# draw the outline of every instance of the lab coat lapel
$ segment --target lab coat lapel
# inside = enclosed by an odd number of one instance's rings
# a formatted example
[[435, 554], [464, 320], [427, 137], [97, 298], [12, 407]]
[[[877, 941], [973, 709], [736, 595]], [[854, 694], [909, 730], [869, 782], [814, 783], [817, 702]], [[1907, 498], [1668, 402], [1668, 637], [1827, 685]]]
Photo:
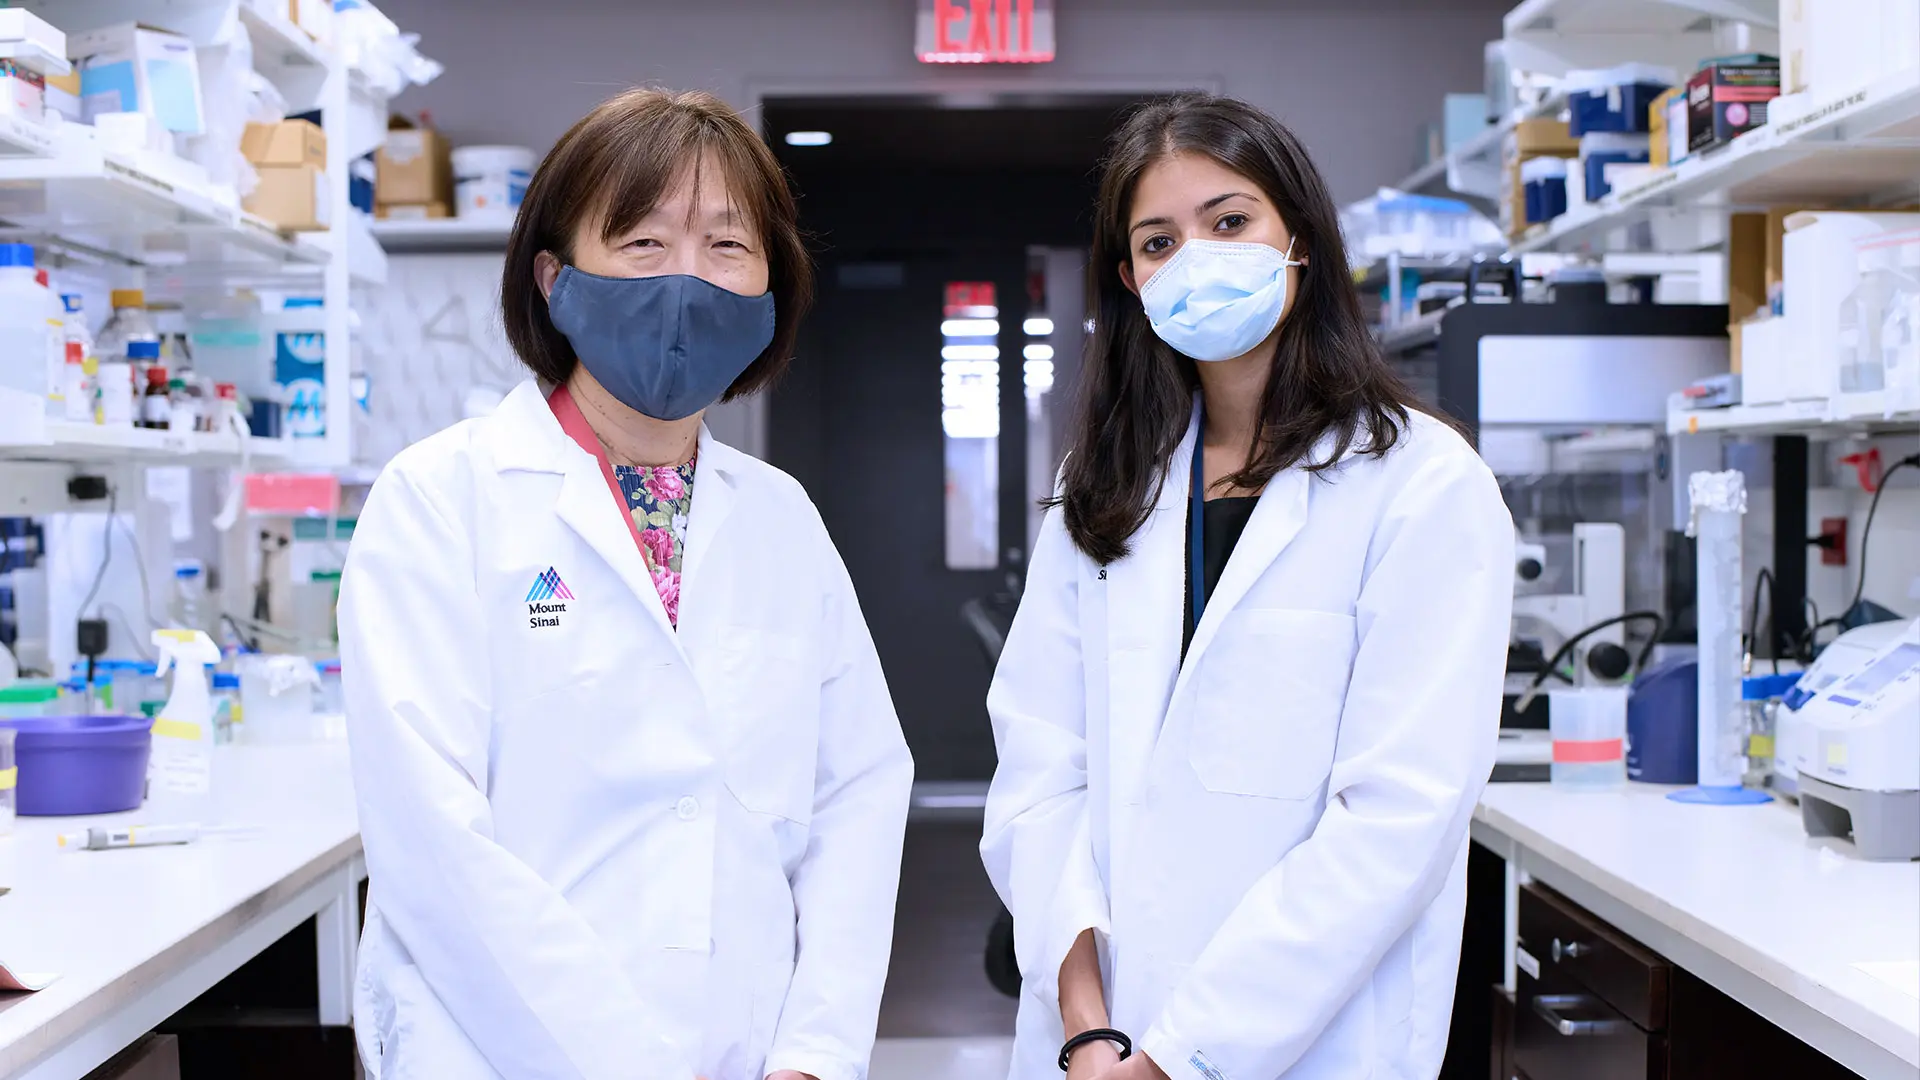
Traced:
[[1110, 766], [1116, 789], [1128, 803], [1138, 802], [1142, 794], [1147, 765], [1173, 695], [1178, 671], [1184, 612], [1184, 560], [1187, 520], [1184, 510], [1190, 483], [1190, 463], [1196, 436], [1193, 424], [1173, 455], [1155, 506], [1132, 540], [1132, 554], [1106, 568]]
[[1229, 558], [1213, 594], [1207, 598], [1205, 609], [1187, 652], [1175, 690], [1177, 697], [1215, 638], [1222, 623], [1260, 577], [1301, 531], [1307, 520], [1310, 474], [1295, 466], [1276, 475], [1262, 492], [1246, 527]]
[[[551, 450], [552, 464], [564, 474], [557, 511], [561, 520], [610, 566], [684, 659], [685, 653], [656, 589], [639, 546], [638, 532], [622, 499], [614, 494], [615, 479], [612, 467], [570, 396], [540, 403], [546, 421], [559, 430]], [[596, 448], [591, 454], [580, 444], [584, 441]], [[565, 394], [564, 386], [554, 394]]]
[[683, 557], [679, 613], [681, 628], [686, 629], [695, 602], [689, 599], [701, 595], [697, 587], [703, 578], [702, 569], [722, 525], [731, 512], [736, 498], [732, 458], [737, 452], [715, 440], [703, 425], [699, 438], [698, 457], [692, 491], [693, 496]]

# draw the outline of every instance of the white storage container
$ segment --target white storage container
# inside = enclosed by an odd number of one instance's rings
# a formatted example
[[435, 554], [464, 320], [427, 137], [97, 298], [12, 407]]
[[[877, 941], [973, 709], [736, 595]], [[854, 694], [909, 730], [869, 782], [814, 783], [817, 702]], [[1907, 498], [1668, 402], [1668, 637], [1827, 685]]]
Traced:
[[512, 146], [468, 146], [452, 150], [451, 164], [455, 182], [456, 216], [463, 219], [475, 219], [512, 221], [522, 202], [536, 162], [534, 150]]
[[1833, 396], [1840, 388], [1841, 345], [1840, 328], [1842, 302], [1854, 289], [1860, 276], [1854, 243], [1885, 231], [1920, 226], [1920, 214], [1829, 212], [1801, 212], [1787, 218], [1782, 259], [1782, 316], [1787, 323], [1787, 374], [1781, 400], [1824, 399]]

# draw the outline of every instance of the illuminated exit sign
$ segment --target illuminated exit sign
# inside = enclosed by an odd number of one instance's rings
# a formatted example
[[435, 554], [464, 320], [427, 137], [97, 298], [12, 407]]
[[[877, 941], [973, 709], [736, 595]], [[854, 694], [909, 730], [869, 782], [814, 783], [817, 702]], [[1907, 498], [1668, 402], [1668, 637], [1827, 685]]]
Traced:
[[920, 0], [916, 28], [916, 54], [923, 63], [1035, 63], [1053, 61], [1055, 52], [1052, 0]]

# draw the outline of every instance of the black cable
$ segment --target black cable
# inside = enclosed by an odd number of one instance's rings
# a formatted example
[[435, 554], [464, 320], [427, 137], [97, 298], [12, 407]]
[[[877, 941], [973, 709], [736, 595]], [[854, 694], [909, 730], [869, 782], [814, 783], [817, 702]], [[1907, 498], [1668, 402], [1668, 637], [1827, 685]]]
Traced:
[[85, 618], [88, 609], [97, 595], [111, 560], [113, 537], [113, 526], [117, 508], [117, 485], [108, 488], [108, 500], [109, 504], [105, 525], [102, 532], [103, 542], [103, 553], [102, 558], [88, 593], [78, 609], [78, 617]]
[[1629, 621], [1648, 620], [1654, 624], [1654, 628], [1635, 660], [1632, 674], [1635, 678], [1643, 669], [1665, 628], [1665, 618], [1660, 614], [1649, 609], [1624, 613], [1599, 621], [1584, 628], [1568, 638], [1550, 658], [1546, 667], [1536, 675], [1526, 690], [1515, 703], [1515, 712], [1523, 711], [1530, 706], [1549, 675], [1580, 641], [1603, 629]]
[[1868, 544], [1878, 505], [1887, 485], [1887, 480], [1901, 469], [1908, 467], [1920, 467], [1920, 454], [1914, 454], [1896, 462], [1883, 472], [1873, 494], [1868, 513], [1861, 532], [1859, 548], [1859, 572], [1855, 592], [1843, 615], [1857, 607], [1863, 598], [1867, 566]]

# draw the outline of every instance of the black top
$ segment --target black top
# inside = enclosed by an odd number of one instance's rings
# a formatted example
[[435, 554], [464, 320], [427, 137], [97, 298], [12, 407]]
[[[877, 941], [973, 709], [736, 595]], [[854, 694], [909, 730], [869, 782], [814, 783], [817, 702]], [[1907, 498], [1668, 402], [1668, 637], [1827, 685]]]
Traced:
[[[1212, 499], [1204, 502], [1203, 573], [1204, 592], [1210, 604], [1224, 569], [1258, 502], [1258, 496], [1241, 496]], [[1191, 583], [1189, 581], [1183, 611], [1183, 640], [1182, 657], [1191, 641], [1194, 626]], [[1191, 567], [1190, 538], [1184, 565]]]

